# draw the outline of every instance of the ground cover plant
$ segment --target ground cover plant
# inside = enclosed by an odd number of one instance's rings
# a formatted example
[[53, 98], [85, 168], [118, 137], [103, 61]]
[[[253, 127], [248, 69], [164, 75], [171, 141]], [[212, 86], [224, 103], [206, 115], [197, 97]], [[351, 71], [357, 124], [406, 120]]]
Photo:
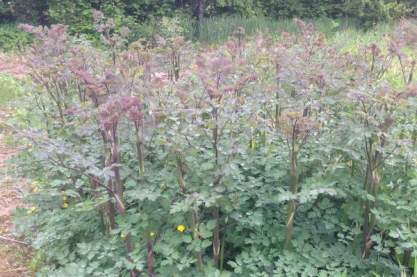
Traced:
[[201, 48], [169, 30], [152, 41], [127, 42], [128, 28], [116, 28], [115, 22], [94, 10], [94, 22], [103, 44], [99, 49], [82, 38], [69, 36], [65, 26], [35, 27], [22, 24], [22, 29], [32, 34], [35, 41], [25, 59], [29, 74], [29, 88], [20, 103], [14, 120], [8, 125], [28, 148], [17, 157], [21, 174], [32, 179], [32, 191], [26, 198], [28, 209], [18, 211], [15, 219], [17, 231], [23, 234], [36, 251], [35, 262], [38, 276], [399, 276], [411, 276], [417, 269], [416, 205], [414, 199], [417, 183], [417, 113], [417, 84], [415, 80], [417, 47], [417, 25], [404, 20], [396, 30], [377, 41], [354, 48], [340, 49], [310, 24], [295, 19], [298, 32], [248, 37], [244, 28], [237, 28], [225, 44]]

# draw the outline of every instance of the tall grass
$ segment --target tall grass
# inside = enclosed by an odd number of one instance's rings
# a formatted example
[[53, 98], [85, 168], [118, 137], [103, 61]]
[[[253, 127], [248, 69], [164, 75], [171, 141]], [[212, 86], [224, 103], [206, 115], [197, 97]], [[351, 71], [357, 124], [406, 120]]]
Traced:
[[14, 51], [15, 52], [23, 49], [33, 41], [30, 35], [18, 29], [15, 24], [0, 24], [0, 50], [6, 52]]
[[21, 96], [21, 87], [17, 80], [10, 76], [6, 74], [0, 73], [0, 109], [3, 108], [8, 107], [11, 103], [13, 101], [17, 99], [20, 94]]
[[[199, 32], [195, 23], [190, 23], [194, 26], [189, 29], [193, 32], [187, 36], [204, 44], [215, 44], [223, 42], [230, 36], [237, 27], [243, 27], [246, 31], [246, 35], [254, 35], [258, 33], [267, 33], [275, 37], [279, 36], [284, 31], [292, 33], [298, 31], [292, 19], [276, 19], [265, 17], [256, 17], [248, 18], [237, 16], [227, 16], [225, 17], [218, 17], [204, 18], [201, 25]], [[322, 33], [342, 46], [344, 43], [346, 47], [353, 46], [361, 42], [373, 41], [382, 37], [382, 34], [392, 29], [394, 23], [381, 23], [367, 30], [362, 29], [354, 20], [346, 18], [333, 20], [328, 18], [321, 18], [317, 19], [305, 20], [314, 24], [318, 31]]]
[[[277, 37], [284, 31], [292, 33], [298, 31], [292, 19], [277, 19], [263, 16], [253, 17], [229, 16], [203, 18], [200, 28], [194, 19], [187, 17], [179, 17], [181, 26], [184, 30], [185, 38], [205, 44], [216, 44], [224, 42], [235, 31], [237, 27], [243, 27], [248, 35], [255, 35], [258, 33], [268, 33], [273, 37]], [[392, 29], [393, 23], [380, 23], [366, 31], [357, 24], [353, 19], [345, 18], [337, 19], [319, 18], [304, 20], [314, 24], [318, 31], [333, 39], [335, 43], [340, 44], [340, 47], [350, 49], [359, 43], [377, 41], [382, 38], [382, 34], [387, 32]], [[30, 36], [17, 29], [15, 25], [11, 24], [2, 24], [0, 27], [0, 50], [5, 52], [14, 51], [22, 49], [32, 41]], [[139, 24], [138, 30], [131, 30], [135, 33], [139, 33], [134, 37], [151, 38], [158, 26], [147, 22], [147, 24]]]

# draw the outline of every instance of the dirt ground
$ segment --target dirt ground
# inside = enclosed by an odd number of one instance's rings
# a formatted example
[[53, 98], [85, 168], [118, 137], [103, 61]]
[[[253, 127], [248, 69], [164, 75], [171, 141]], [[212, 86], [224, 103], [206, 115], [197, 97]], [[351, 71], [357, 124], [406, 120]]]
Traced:
[[[30, 276], [30, 274], [26, 267], [24, 266], [30, 258], [30, 250], [24, 245], [11, 240], [21, 240], [21, 238], [17, 238], [13, 236], [12, 231], [13, 228], [11, 220], [11, 216], [15, 209], [19, 207], [23, 207], [22, 198], [22, 194], [25, 189], [26, 185], [25, 181], [21, 179], [16, 179], [13, 173], [13, 167], [6, 166], [5, 161], [17, 153], [18, 149], [7, 144], [6, 134], [0, 128], [0, 277], [19, 277]], [[0, 110], [0, 122], [7, 116], [7, 112]]]
[[0, 73], [6, 73], [18, 78], [20, 77], [24, 77], [27, 73], [27, 68], [25, 68], [24, 64], [23, 60], [24, 61], [23, 57], [6, 55], [0, 53]]

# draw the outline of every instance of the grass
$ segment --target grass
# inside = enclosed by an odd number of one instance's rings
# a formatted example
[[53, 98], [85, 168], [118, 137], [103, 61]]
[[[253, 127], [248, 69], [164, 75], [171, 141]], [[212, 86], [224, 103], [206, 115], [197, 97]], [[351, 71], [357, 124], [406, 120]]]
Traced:
[[[256, 17], [248, 18], [237, 16], [228, 16], [226, 17], [219, 17], [205, 18], [202, 22], [199, 36], [196, 37], [197, 32], [195, 24], [192, 28], [186, 28], [192, 30], [193, 34], [187, 34], [187, 37], [191, 37], [203, 44], [215, 44], [223, 42], [232, 34], [237, 27], [243, 27], [248, 35], [254, 35], [258, 33], [267, 33], [274, 37], [279, 36], [283, 31], [290, 32], [296, 32], [297, 28], [292, 19], [276, 19], [264, 17]], [[336, 43], [344, 47], [352, 47], [358, 44], [369, 42], [382, 38], [383, 34], [392, 30], [395, 24], [391, 23], [381, 23], [376, 25], [372, 28], [367, 30], [361, 29], [353, 20], [347, 19], [339, 19], [335, 20], [327, 18], [313, 19], [305, 21], [313, 23], [317, 30]]]
[[[254, 17], [230, 16], [221, 16], [219, 17], [211, 17], [203, 19], [200, 31], [198, 33], [196, 21], [189, 18], [181, 18], [180, 23], [185, 31], [185, 37], [204, 44], [217, 44], [226, 41], [229, 36], [233, 34], [237, 27], [243, 27], [248, 35], [254, 35], [258, 33], [267, 33], [274, 37], [278, 37], [283, 31], [290, 32], [296, 32], [297, 28], [292, 19], [276, 19], [262, 16]], [[371, 28], [366, 31], [357, 24], [354, 20], [346, 18], [337, 19], [321, 18], [316, 19], [306, 19], [305, 21], [313, 23], [319, 32], [334, 40], [338, 44], [344, 47], [352, 47], [355, 45], [373, 41], [382, 37], [382, 34], [391, 30], [395, 24], [389, 23], [380, 23]], [[5, 52], [15, 52], [21, 50], [32, 41], [31, 37], [27, 34], [17, 29], [16, 25], [12, 24], [4, 24], [0, 26], [0, 49]], [[151, 35], [153, 28], [150, 25], [147, 32], [149, 32], [145, 37]], [[142, 28], [147, 28], [145, 23]]]
[[18, 97], [21, 92], [21, 87], [17, 80], [12, 77], [6, 74], [1, 74], [0, 72], [0, 107], [7, 107]]
[[1, 24], [0, 27], [0, 49], [3, 51], [8, 52], [13, 51], [18, 51], [24, 49], [32, 40], [31, 36], [21, 30], [19, 30], [15, 24]]

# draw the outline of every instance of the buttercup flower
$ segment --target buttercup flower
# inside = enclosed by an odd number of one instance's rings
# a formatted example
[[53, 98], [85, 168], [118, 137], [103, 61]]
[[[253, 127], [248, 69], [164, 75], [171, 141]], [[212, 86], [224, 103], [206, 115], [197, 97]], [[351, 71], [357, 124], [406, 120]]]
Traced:
[[155, 233], [154, 232], [150, 232], [149, 235], [150, 237], [154, 237], [155, 235]]
[[27, 214], [31, 214], [35, 212], [37, 208], [34, 206], [32, 207], [31, 208], [27, 210]]
[[183, 232], [184, 232], [186, 228], [183, 224], [179, 224], [181, 225], [178, 225], [176, 229], [177, 231], [182, 233]]

